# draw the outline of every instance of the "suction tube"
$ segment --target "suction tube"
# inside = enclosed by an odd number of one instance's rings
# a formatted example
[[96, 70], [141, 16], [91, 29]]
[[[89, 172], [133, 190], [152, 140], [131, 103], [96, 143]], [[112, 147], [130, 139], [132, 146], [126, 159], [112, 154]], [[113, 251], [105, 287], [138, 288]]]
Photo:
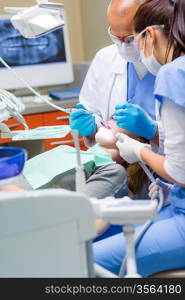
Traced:
[[16, 78], [24, 84], [32, 93], [38, 97], [43, 101], [47, 103], [47, 104], [60, 111], [68, 113], [70, 112], [70, 110], [60, 107], [52, 103], [48, 100], [43, 97], [34, 89], [21, 77], [17, 74], [18, 73], [14, 71], [16, 70], [14, 70], [6, 63], [2, 57], [0, 57], [0, 62], [9, 70], [14, 74]]
[[[142, 227], [140, 232], [137, 235], [135, 239], [135, 248], [141, 240], [145, 233], [151, 225], [153, 222], [152, 220], [148, 220]], [[151, 182], [155, 182], [155, 179], [153, 175], [148, 168], [144, 163], [145, 162], [139, 162], [139, 164], [146, 174]], [[123, 260], [120, 270], [119, 275], [120, 278], [123, 278], [125, 275], [126, 271], [126, 267], [127, 255]], [[159, 213], [162, 208], [164, 203], [164, 198], [163, 193], [161, 188], [159, 188], [159, 198], [158, 211]], [[119, 141], [119, 142], [123, 143], [124, 142], [123, 138], [121, 134], [117, 134], [117, 136], [116, 136]]]

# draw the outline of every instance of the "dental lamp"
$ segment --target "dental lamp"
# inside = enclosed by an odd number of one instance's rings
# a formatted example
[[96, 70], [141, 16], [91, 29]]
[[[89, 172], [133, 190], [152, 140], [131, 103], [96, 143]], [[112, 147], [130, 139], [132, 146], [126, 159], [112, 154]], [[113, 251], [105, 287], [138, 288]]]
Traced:
[[63, 10], [64, 8], [63, 4], [48, 2], [48, 0], [37, 0], [37, 5], [30, 7], [4, 7], [5, 12], [15, 14], [11, 19], [13, 26], [20, 32], [22, 36], [28, 39], [37, 38], [47, 33], [51, 32], [64, 26]]
[[[5, 7], [4, 10], [8, 13], [15, 14], [11, 19], [13, 26], [18, 30], [19, 30], [21, 35], [27, 39], [36, 38], [55, 30], [64, 26], [65, 22], [63, 16], [64, 12], [64, 8], [63, 4], [48, 2], [48, 0], [37, 0], [37, 5], [30, 7]], [[9, 93], [3, 90], [2, 93], [7, 94], [2, 96], [0, 90], [0, 104], [1, 116], [3, 111], [3, 120], [0, 119], [0, 123], [1, 121], [6, 120], [10, 117], [16, 118], [19, 122], [23, 124], [25, 129], [29, 129], [22, 115], [19, 113], [24, 110], [19, 111], [19, 101], [16, 97]], [[2, 57], [0, 57], [0, 61], [9, 71], [13, 73], [15, 77], [25, 85], [31, 92], [49, 105], [58, 110], [63, 112], [70, 113], [75, 108], [63, 108], [51, 102], [43, 97], [34, 89], [13, 69], [12, 69]], [[11, 137], [11, 133], [5, 125], [0, 124], [1, 129], [8, 134], [7, 138]], [[7, 136], [2, 136], [5, 138]]]
[[[43, 35], [62, 27], [65, 23], [63, 17], [64, 12], [64, 8], [63, 4], [52, 3], [47, 0], [37, 0], [37, 5], [32, 7], [4, 7], [5, 12], [15, 14], [17, 14], [11, 18], [12, 25], [21, 32], [19, 33], [26, 38], [36, 38]], [[0, 90], [0, 112], [2, 117], [0, 117], [0, 128], [2, 132], [1, 137], [4, 138], [12, 138], [16, 140], [23, 139], [37, 139], [52, 138], [54, 133], [54, 137], [58, 138], [62, 138], [67, 131], [67, 128], [63, 126], [47, 127], [40, 127], [30, 134], [29, 132], [25, 132], [25, 135], [19, 138], [19, 134], [23, 133], [20, 131], [10, 131], [6, 125], [1, 122], [6, 120], [11, 117], [13, 117], [23, 124], [25, 129], [29, 129], [24, 118], [21, 113], [24, 109], [22, 104], [21, 106], [20, 100], [10, 93], [4, 90]], [[75, 108], [63, 108], [56, 105], [43, 97], [34, 89], [13, 69], [12, 69], [2, 57], [0, 57], [0, 61], [9, 71], [13, 73], [15, 77], [23, 83], [31, 92], [49, 105], [58, 110], [63, 112], [70, 113]], [[47, 132], [43, 130], [49, 130]]]

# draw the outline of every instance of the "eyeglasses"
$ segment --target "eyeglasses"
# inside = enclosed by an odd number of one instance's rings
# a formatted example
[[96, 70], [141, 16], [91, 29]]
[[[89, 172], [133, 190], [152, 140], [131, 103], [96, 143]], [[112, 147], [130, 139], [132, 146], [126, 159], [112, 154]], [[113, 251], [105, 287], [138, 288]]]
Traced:
[[125, 43], [128, 44], [134, 40], [134, 36], [133, 35], [129, 35], [129, 36], [122, 37], [116, 36], [115, 37], [120, 40], [120, 41]]
[[122, 37], [117, 36], [112, 34], [111, 29], [109, 26], [108, 31], [109, 35], [113, 42], [115, 43], [119, 42], [127, 44], [131, 44], [129, 43], [133, 42], [134, 38], [134, 35], [130, 35]]
[[[143, 30], [134, 37], [134, 40], [137, 44], [140, 38], [141, 36], [142, 38], [142, 35], [146, 32], [147, 28], [146, 28]], [[155, 29], [164, 29], [165, 25], [151, 25], [150, 27], [154, 28]]]

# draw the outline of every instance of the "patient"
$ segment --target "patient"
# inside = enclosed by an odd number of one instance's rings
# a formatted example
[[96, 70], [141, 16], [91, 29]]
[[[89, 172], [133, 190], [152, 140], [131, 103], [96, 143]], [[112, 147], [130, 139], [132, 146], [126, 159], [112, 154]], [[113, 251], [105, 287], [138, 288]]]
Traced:
[[[123, 178], [124, 176], [124, 169], [125, 167], [128, 179], [129, 196], [132, 197], [137, 196], [137, 198], [141, 197], [143, 186], [147, 184], [147, 178], [145, 174], [138, 164], [130, 165], [123, 160], [119, 155], [119, 151], [116, 146], [117, 139], [115, 137], [117, 133], [124, 133], [128, 135], [133, 138], [146, 143], [146, 141], [136, 136], [125, 130], [121, 129], [116, 126], [115, 121], [111, 119], [107, 122], [106, 127], [101, 127], [96, 134], [95, 138], [97, 143], [104, 148], [107, 152], [111, 154], [113, 160], [117, 163], [115, 166], [115, 176], [117, 175], [117, 171], [123, 172]], [[101, 220], [96, 220], [96, 225], [97, 235], [102, 233], [108, 228], [109, 224]], [[0, 191], [23, 191], [22, 187], [26, 189], [30, 189], [26, 185], [20, 187], [16, 184], [0, 188]], [[72, 186], [71, 190], [74, 190], [75, 176], [72, 176], [75, 174], [69, 174], [69, 178], [63, 182], [63, 188], [66, 188], [68, 183]], [[99, 190], [104, 188], [101, 180], [99, 179], [100, 183], [95, 177], [94, 184], [96, 187], [97, 194], [101, 192]], [[98, 167], [99, 177], [103, 176], [101, 171], [103, 167], [99, 168]], [[88, 181], [94, 176], [94, 170], [92, 170], [92, 174], [90, 174]], [[120, 171], [116, 166], [117, 164], [123, 166]], [[113, 177], [109, 179], [113, 182]], [[60, 187], [60, 183], [59, 185], [56, 187]], [[111, 186], [113, 190], [113, 184]], [[110, 166], [111, 168], [114, 166]], [[70, 187], [67, 188], [70, 189]]]

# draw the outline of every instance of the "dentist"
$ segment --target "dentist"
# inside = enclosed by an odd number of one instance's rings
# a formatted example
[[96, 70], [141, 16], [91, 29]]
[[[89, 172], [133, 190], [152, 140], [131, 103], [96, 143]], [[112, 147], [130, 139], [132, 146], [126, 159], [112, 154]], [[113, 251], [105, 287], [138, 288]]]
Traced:
[[[155, 76], [151, 74], [140, 60], [139, 51], [134, 47], [133, 24], [133, 19], [138, 8], [146, 0], [112, 0], [108, 6], [107, 15], [109, 26], [108, 32], [114, 44], [100, 50], [96, 55], [90, 67], [84, 82], [80, 96], [80, 102], [77, 106], [77, 110], [71, 113], [70, 118], [70, 124], [72, 129], [77, 129], [80, 135], [84, 137], [86, 145], [91, 148], [95, 143], [95, 135], [99, 128], [113, 116], [116, 108], [120, 114], [123, 104], [127, 109], [127, 113], [134, 116], [131, 127], [123, 128], [129, 131], [133, 131], [134, 124], [139, 122], [141, 127], [135, 127], [135, 134], [157, 143], [156, 138], [158, 134], [157, 123], [151, 119], [155, 119], [155, 100], [153, 95]], [[125, 169], [122, 165], [116, 164], [111, 164], [100, 169], [96, 168], [87, 181], [87, 194], [91, 196], [97, 196], [97, 190], [108, 191], [100, 196], [111, 196], [109, 191], [113, 192], [118, 190], [118, 184], [122, 180], [125, 188], [127, 176]], [[71, 175], [65, 182], [65, 188], [70, 180], [70, 185], [75, 186], [75, 177]], [[88, 110], [96, 112], [93, 115], [88, 113]], [[110, 182], [110, 177], [114, 180]]]

